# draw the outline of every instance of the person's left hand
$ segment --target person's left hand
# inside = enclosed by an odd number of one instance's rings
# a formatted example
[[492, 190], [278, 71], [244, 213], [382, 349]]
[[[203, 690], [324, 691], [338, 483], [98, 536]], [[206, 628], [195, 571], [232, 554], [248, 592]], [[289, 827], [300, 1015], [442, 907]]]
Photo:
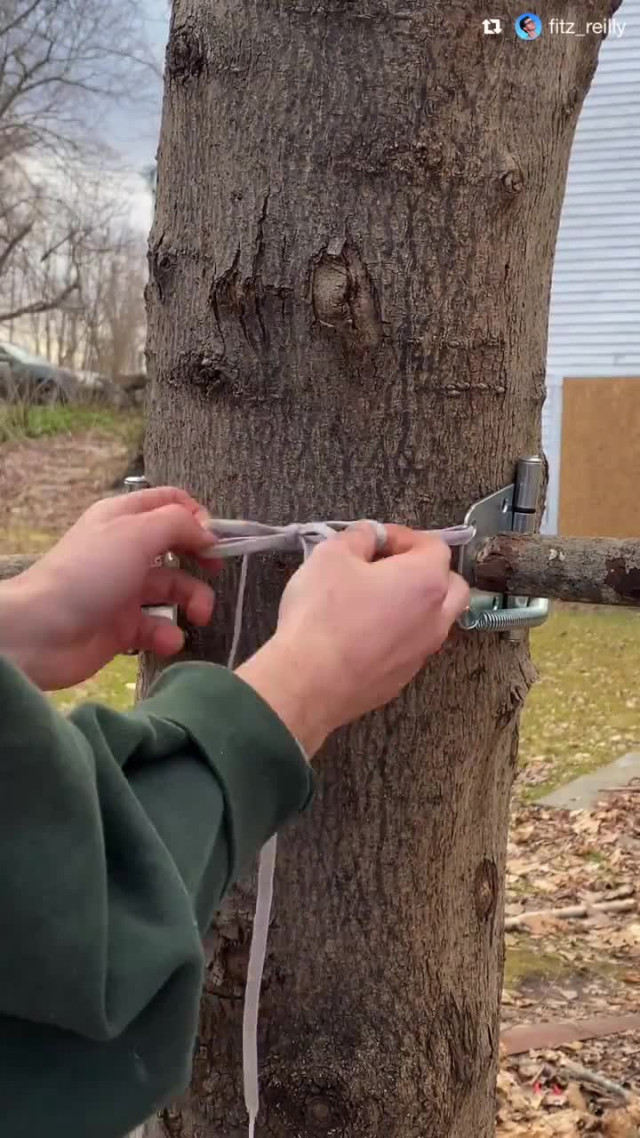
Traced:
[[193, 499], [180, 489], [167, 487], [150, 489], [99, 501], [87, 510], [59, 543], [21, 575], [0, 584], [0, 651], [15, 662], [43, 691], [68, 687], [87, 679], [118, 654], [134, 649], [148, 650], [166, 658], [180, 651], [185, 641], [182, 631], [169, 620], [143, 612], [142, 605], [178, 605], [191, 623], [202, 626], [210, 622], [215, 597], [210, 586], [180, 569], [152, 566], [153, 559], [170, 551], [186, 555], [212, 569], [216, 566], [213, 538], [203, 525], [208, 513]]

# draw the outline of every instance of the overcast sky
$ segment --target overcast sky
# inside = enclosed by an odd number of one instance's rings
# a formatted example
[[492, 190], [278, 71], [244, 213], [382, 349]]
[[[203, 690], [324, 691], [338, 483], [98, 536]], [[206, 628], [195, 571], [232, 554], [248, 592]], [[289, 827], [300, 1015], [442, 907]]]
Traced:
[[[146, 232], [151, 225], [152, 209], [150, 196], [140, 173], [154, 162], [157, 148], [161, 114], [162, 84], [159, 79], [151, 82], [148, 95], [133, 106], [114, 107], [104, 123], [105, 140], [121, 157], [124, 170], [121, 181], [125, 193], [130, 202], [130, 216], [132, 224]], [[144, 12], [146, 37], [159, 66], [162, 66], [169, 25], [169, 6], [166, 0], [140, 0]]]

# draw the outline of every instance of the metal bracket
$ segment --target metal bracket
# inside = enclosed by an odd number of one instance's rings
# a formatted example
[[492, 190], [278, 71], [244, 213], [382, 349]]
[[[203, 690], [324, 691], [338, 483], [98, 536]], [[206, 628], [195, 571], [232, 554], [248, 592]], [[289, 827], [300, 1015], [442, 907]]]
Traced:
[[[530, 533], [534, 532], [543, 465], [540, 456], [530, 456], [518, 460], [515, 481], [474, 504], [468, 511], [463, 524], [474, 526], [476, 531], [473, 541], [459, 550], [458, 572], [469, 581], [472, 576], [472, 565], [481, 544], [489, 537], [508, 532]], [[520, 640], [522, 630], [542, 624], [549, 614], [549, 601], [545, 598], [512, 597], [472, 590], [469, 608], [458, 620], [459, 627], [469, 631], [489, 631], [506, 632], [510, 640]]]
[[[177, 624], [178, 614], [177, 606], [165, 605], [146, 605], [142, 608], [148, 614], [155, 617], [161, 617], [168, 620]], [[123, 484], [125, 493], [130, 493], [140, 490], [150, 488], [151, 484], [145, 476], [138, 476], [130, 475], [125, 478]], [[164, 565], [171, 567], [179, 564], [177, 559], [171, 553], [166, 556], [154, 559], [153, 567], [160, 567]], [[137, 650], [133, 650], [128, 654], [137, 655]]]

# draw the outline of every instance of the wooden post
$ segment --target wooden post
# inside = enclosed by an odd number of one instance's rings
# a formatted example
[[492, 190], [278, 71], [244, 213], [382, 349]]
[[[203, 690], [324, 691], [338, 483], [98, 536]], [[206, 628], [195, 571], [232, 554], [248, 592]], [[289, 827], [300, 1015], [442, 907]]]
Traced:
[[479, 550], [474, 563], [474, 586], [482, 590], [513, 595], [545, 597], [567, 601], [608, 605], [640, 606], [640, 539], [582, 538], [500, 535], [487, 541]]
[[[571, 602], [640, 607], [640, 539], [546, 537], [538, 534], [524, 536], [505, 534], [488, 539], [480, 546], [473, 567], [473, 587], [490, 592], [533, 597], [539, 596]], [[38, 560], [35, 556], [10, 555], [0, 557], [0, 580], [16, 576]]]

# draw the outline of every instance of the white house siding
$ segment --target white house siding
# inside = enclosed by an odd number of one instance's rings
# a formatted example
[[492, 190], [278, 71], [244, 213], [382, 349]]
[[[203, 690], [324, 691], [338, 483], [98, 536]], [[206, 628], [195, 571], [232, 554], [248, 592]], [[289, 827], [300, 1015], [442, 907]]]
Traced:
[[543, 416], [543, 443], [550, 465], [550, 483], [543, 529], [555, 533], [557, 518], [563, 378], [594, 378], [640, 376], [640, 0], [625, 0], [615, 17], [626, 25], [621, 38], [608, 37], [601, 49], [598, 69], [580, 117], [573, 146], [555, 258], [551, 300], [547, 365], [548, 394]]
[[541, 525], [542, 532], [557, 534], [558, 522], [559, 488], [562, 418], [562, 379], [552, 375], [547, 375], [547, 393], [542, 415], [542, 431], [543, 447], [549, 463], [549, 477], [545, 507]]

